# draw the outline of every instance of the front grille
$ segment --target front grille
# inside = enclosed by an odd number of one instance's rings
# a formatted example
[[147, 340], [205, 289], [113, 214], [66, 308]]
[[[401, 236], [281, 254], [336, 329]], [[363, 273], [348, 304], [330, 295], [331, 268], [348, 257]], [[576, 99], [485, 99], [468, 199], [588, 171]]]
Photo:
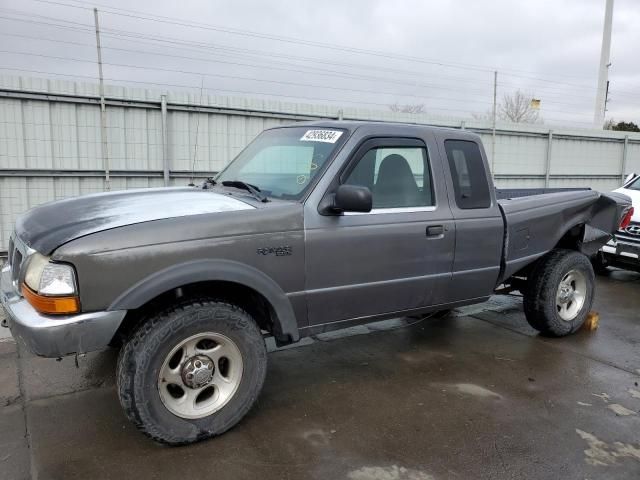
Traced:
[[22, 265], [26, 255], [28, 254], [28, 248], [18, 239], [13, 236], [10, 239], [8, 253], [8, 262], [11, 273], [11, 279], [16, 289], [19, 283]]
[[12, 237], [10, 237], [8, 249], [7, 264], [10, 265], [12, 264], [13, 254], [14, 246], [14, 242]]
[[11, 267], [11, 271], [12, 281], [17, 284], [19, 277], [23, 258], [22, 254], [18, 249], [14, 249], [14, 253], [12, 258]]
[[618, 230], [615, 234], [615, 239], [621, 241], [631, 243], [635, 243], [640, 245], [640, 222], [631, 222], [627, 228], [623, 230]]

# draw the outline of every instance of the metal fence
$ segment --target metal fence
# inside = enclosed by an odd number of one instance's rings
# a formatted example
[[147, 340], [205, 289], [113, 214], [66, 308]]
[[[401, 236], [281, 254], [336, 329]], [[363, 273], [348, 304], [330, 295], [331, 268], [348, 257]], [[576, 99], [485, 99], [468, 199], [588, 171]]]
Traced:
[[[219, 170], [262, 130], [272, 126], [304, 120], [325, 119], [396, 121], [469, 129], [482, 135], [497, 186], [504, 188], [549, 187], [588, 187], [606, 191], [618, 187], [625, 173], [640, 171], [640, 134], [594, 130], [576, 130], [538, 125], [498, 124], [494, 130], [489, 122], [359, 109], [340, 109], [336, 107], [221, 96], [201, 96], [197, 94], [106, 86], [106, 124], [102, 129], [98, 84], [17, 77], [0, 77], [0, 252], [6, 250], [16, 217], [33, 206], [56, 199], [99, 191], [187, 184], [194, 170], [196, 180]], [[104, 133], [108, 155], [103, 159], [101, 141]]]

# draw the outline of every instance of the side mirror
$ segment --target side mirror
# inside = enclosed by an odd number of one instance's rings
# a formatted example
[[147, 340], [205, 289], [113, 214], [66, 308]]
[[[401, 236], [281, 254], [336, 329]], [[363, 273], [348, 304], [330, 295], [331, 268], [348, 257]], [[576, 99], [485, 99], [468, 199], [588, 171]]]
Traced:
[[333, 205], [334, 210], [342, 212], [370, 212], [372, 208], [372, 194], [369, 188], [363, 186], [351, 185], [340, 185], [335, 194]]

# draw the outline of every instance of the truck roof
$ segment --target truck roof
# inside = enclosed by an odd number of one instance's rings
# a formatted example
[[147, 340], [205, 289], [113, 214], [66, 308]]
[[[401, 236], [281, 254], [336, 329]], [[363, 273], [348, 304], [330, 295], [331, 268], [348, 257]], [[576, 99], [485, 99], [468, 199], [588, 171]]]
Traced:
[[303, 127], [341, 128], [353, 131], [363, 129], [368, 133], [377, 134], [390, 133], [396, 135], [416, 135], [416, 133], [435, 132], [451, 134], [458, 138], [465, 137], [476, 141], [480, 141], [480, 136], [470, 131], [454, 128], [441, 127], [428, 125], [394, 122], [366, 121], [336, 120], [319, 120], [317, 121], [300, 122], [273, 128]]

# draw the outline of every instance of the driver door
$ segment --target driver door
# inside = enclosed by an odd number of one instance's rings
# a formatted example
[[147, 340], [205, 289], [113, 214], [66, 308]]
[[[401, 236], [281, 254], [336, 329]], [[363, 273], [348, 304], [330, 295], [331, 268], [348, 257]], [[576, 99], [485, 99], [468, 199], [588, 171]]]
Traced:
[[341, 215], [316, 215], [311, 219], [306, 219], [306, 293], [310, 326], [406, 311], [440, 303], [446, 300], [446, 291], [450, 284], [454, 249], [455, 229], [445, 190], [434, 181], [434, 170], [441, 176], [441, 165], [434, 166], [430, 160], [428, 146], [423, 139], [405, 138], [379, 138], [365, 141], [355, 152], [340, 175], [339, 183], [367, 186], [372, 192], [373, 210], [367, 213], [345, 213]]

